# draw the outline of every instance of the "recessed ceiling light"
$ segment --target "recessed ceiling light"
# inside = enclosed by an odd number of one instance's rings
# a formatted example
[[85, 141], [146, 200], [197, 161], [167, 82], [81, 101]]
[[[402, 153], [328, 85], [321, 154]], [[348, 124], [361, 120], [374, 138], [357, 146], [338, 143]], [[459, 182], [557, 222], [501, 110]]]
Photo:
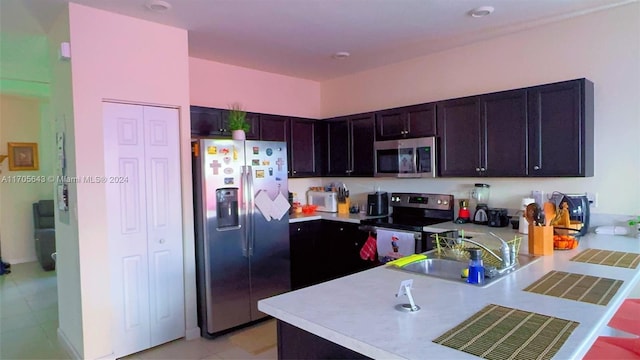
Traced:
[[488, 6], [483, 6], [476, 8], [469, 11], [469, 15], [476, 18], [484, 17], [489, 15], [494, 12], [494, 7]]
[[332, 55], [333, 58], [335, 59], [339, 59], [339, 60], [348, 58], [350, 55], [350, 53], [345, 51], [341, 51], [343, 52], [337, 52]]
[[165, 1], [161, 0], [148, 0], [145, 5], [145, 7], [151, 11], [158, 12], [164, 12], [169, 10], [172, 8], [171, 4]]

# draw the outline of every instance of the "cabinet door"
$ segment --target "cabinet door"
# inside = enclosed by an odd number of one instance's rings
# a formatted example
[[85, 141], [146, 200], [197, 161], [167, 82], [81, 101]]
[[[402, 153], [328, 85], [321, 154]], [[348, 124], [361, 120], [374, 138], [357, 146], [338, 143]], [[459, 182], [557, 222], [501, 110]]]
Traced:
[[511, 91], [503, 92], [481, 96], [480, 101], [482, 123], [485, 130], [481, 134], [482, 153], [484, 153], [482, 166], [486, 176], [527, 176], [527, 97], [525, 89]]
[[190, 106], [191, 128], [191, 134], [195, 136], [220, 136], [227, 135], [224, 130], [223, 121], [223, 110], [221, 109], [210, 108], [198, 106]]
[[289, 134], [288, 117], [276, 115], [265, 114], [261, 114], [260, 119], [260, 125], [259, 129], [260, 133], [260, 140], [271, 141], [288, 141]]
[[328, 140], [327, 145], [327, 170], [326, 175], [331, 176], [345, 176], [349, 175], [351, 169], [350, 142], [349, 122], [347, 118], [332, 119], [326, 123]]
[[293, 290], [312, 285], [320, 281], [318, 270], [322, 264], [321, 263], [316, 248], [317, 235], [320, 228], [320, 221], [314, 221], [293, 223], [289, 225], [290, 232], [291, 285]]
[[374, 168], [374, 130], [375, 120], [373, 112], [349, 117], [350, 129], [351, 162], [350, 175], [355, 176], [373, 176]]
[[385, 140], [396, 139], [406, 137], [406, 113], [404, 108], [395, 108], [393, 109], [383, 110], [376, 113], [376, 140]]
[[530, 151], [529, 164], [529, 174], [533, 176], [593, 176], [593, 83], [585, 79], [576, 80], [534, 87], [529, 90], [529, 147]]
[[407, 107], [406, 110], [406, 126], [407, 136], [412, 138], [434, 136], [436, 133], [436, 118], [435, 103], [429, 103]]
[[440, 176], [481, 176], [480, 122], [478, 97], [473, 97], [464, 98], [445, 101], [437, 104], [437, 126], [440, 142], [439, 160]]
[[294, 118], [290, 118], [290, 171], [292, 177], [303, 177], [316, 176], [320, 175], [320, 154], [319, 147], [321, 138], [319, 133], [316, 133], [315, 120]]

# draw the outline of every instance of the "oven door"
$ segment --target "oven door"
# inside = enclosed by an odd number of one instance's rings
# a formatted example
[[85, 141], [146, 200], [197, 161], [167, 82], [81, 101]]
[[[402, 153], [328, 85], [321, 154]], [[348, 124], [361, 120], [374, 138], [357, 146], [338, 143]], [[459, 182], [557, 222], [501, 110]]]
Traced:
[[[397, 234], [409, 234], [415, 239], [414, 253], [421, 253], [427, 251], [427, 244], [425, 243], [425, 239], [422, 232], [418, 232], [403, 230], [394, 229], [380, 226], [364, 225], [360, 225], [359, 228], [360, 231], [367, 232], [372, 235], [377, 239], [378, 237], [378, 231], [379, 229], [390, 231]], [[384, 263], [383, 257], [378, 254], [378, 259]]]

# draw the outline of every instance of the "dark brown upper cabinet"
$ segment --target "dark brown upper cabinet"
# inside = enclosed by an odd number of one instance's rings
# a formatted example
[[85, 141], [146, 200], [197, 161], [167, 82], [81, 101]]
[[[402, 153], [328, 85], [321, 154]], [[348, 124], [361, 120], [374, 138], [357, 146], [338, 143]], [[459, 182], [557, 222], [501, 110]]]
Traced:
[[290, 156], [289, 169], [291, 177], [313, 177], [322, 175], [322, 145], [325, 139], [320, 128], [323, 122], [310, 119], [296, 118], [290, 118], [290, 139], [288, 142], [290, 149]]
[[223, 110], [221, 109], [212, 108], [197, 106], [190, 106], [191, 128], [191, 132], [192, 136], [219, 136], [230, 135], [230, 133], [225, 133], [223, 121]]
[[376, 112], [376, 140], [388, 140], [406, 138], [411, 138], [433, 136], [436, 134], [436, 114], [435, 103], [422, 104], [384, 110]]
[[288, 117], [284, 116], [267, 114], [261, 114], [260, 121], [260, 140], [271, 141], [288, 141], [289, 135], [289, 124]]
[[594, 175], [593, 149], [594, 145], [594, 84], [585, 78], [569, 81], [561, 82], [533, 87], [528, 89], [529, 121], [529, 176], [549, 176], [588, 177]]
[[326, 170], [325, 175], [332, 176], [373, 176], [374, 158], [374, 128], [375, 118], [373, 113], [366, 113], [335, 118], [326, 120], [327, 134], [327, 151]]
[[437, 104], [437, 117], [439, 160], [439, 176], [453, 177], [474, 176], [482, 175], [480, 165], [482, 160], [481, 153], [480, 110], [479, 97], [470, 97], [443, 101]]

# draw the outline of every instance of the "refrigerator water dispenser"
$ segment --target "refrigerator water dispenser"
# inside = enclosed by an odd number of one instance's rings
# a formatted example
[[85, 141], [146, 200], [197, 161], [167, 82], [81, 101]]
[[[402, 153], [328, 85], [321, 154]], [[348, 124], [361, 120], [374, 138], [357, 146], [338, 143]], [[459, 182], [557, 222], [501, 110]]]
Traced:
[[238, 188], [223, 188], [216, 190], [217, 228], [221, 229], [233, 227], [239, 227], [238, 204]]

